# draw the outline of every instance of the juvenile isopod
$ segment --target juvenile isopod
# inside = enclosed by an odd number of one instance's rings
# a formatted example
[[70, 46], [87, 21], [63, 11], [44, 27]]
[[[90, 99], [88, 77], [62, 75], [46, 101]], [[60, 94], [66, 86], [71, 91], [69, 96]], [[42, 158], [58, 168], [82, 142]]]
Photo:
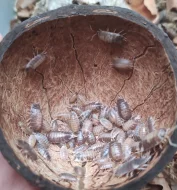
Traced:
[[69, 103], [72, 104], [76, 102], [77, 101], [78, 93], [76, 93], [72, 94], [72, 95], [69, 99]]
[[106, 144], [105, 145], [102, 151], [101, 152], [101, 158], [105, 158], [109, 157], [109, 148], [110, 144], [108, 143]]
[[102, 125], [98, 125], [94, 127], [93, 128], [93, 132], [95, 136], [96, 134], [96, 136], [100, 134], [104, 131], [104, 127]]
[[54, 143], [65, 143], [71, 140], [71, 139], [76, 137], [73, 133], [60, 131], [56, 131], [58, 132], [49, 132], [51, 133], [47, 134], [47, 137], [49, 141], [49, 142]]
[[99, 118], [98, 114], [92, 114], [92, 119], [91, 120], [94, 126], [95, 126], [99, 125], [100, 121], [99, 123]]
[[102, 106], [100, 114], [100, 120], [102, 118], [106, 118], [107, 120], [108, 116], [109, 108], [106, 106], [102, 107], [104, 106]]
[[139, 131], [139, 137], [143, 140], [149, 132], [149, 131], [146, 125], [142, 124], [142, 125]]
[[29, 146], [33, 148], [34, 147], [36, 143], [36, 139], [34, 135], [32, 134], [31, 134], [28, 139], [28, 144], [31, 145]]
[[111, 138], [114, 139], [115, 139], [117, 135], [121, 133], [124, 134], [124, 131], [121, 129], [116, 127], [115, 126], [111, 132]]
[[121, 144], [120, 144], [116, 142], [112, 142], [111, 144], [110, 142], [110, 147], [109, 154], [111, 158], [115, 161], [119, 161], [123, 158], [123, 154]]
[[43, 117], [41, 112], [40, 105], [35, 103], [36, 104], [32, 104], [30, 112], [30, 127], [33, 131], [37, 131], [41, 130], [43, 123]]
[[49, 146], [49, 142], [46, 136], [40, 133], [33, 133], [35, 137], [39, 144], [40, 143], [43, 147], [48, 148]]
[[127, 138], [122, 145], [123, 154], [124, 156], [124, 160], [128, 160], [126, 159], [130, 158], [132, 151], [132, 145], [135, 143], [133, 139], [131, 138]]
[[145, 164], [151, 159], [151, 156], [143, 156], [145, 157], [137, 158], [133, 158], [126, 162], [120, 166], [115, 170], [115, 175], [116, 177], [120, 177], [132, 172]]
[[61, 113], [57, 115], [55, 119], [58, 120], [68, 123], [70, 118], [70, 114], [68, 113]]
[[104, 128], [108, 130], [112, 130], [113, 126], [113, 125], [110, 121], [105, 118], [101, 118], [100, 120], [101, 126], [102, 124]]
[[77, 145], [79, 146], [85, 143], [86, 139], [83, 135], [81, 130], [80, 132], [79, 130], [77, 137]]
[[77, 115], [74, 111], [71, 111], [70, 116], [69, 125], [71, 129], [74, 133], [77, 133], [79, 131], [80, 127], [80, 123], [79, 119]]
[[50, 155], [48, 151], [42, 144], [38, 143], [37, 144], [37, 149], [40, 155], [46, 159], [50, 161], [51, 159]]
[[128, 103], [123, 99], [120, 99], [120, 97], [117, 101], [117, 106], [119, 115], [125, 120], [127, 121], [128, 120], [132, 117], [132, 112], [129, 107]]
[[79, 117], [81, 115], [83, 111], [79, 106], [75, 105], [74, 105], [70, 107], [68, 107], [69, 112], [70, 111], [74, 111]]
[[57, 122], [57, 120], [53, 120], [51, 123], [51, 131], [55, 131], [53, 132], [58, 131], [59, 126]]
[[98, 136], [98, 140], [102, 142], [111, 142], [112, 138], [112, 137], [111, 133], [102, 133]]
[[133, 67], [133, 62], [130, 60], [122, 58], [114, 58], [112, 64], [110, 65], [114, 66], [112, 67], [121, 72], [125, 72], [132, 71]]
[[136, 128], [137, 124], [138, 123], [133, 120], [129, 120], [125, 122], [122, 127], [124, 131], [134, 130]]
[[21, 140], [17, 140], [16, 144], [19, 149], [21, 149], [21, 151], [23, 155], [28, 157], [29, 158], [33, 161], [37, 160], [37, 156], [35, 152], [33, 150], [29, 145], [27, 142]]
[[35, 56], [27, 63], [25, 67], [26, 71], [30, 70], [28, 69], [33, 69], [34, 70], [46, 60], [46, 54], [48, 53], [45, 52], [43, 52]]
[[82, 154], [84, 161], [91, 161], [95, 159], [97, 155], [97, 152], [93, 150], [88, 150], [82, 153], [83, 155]]
[[134, 133], [133, 137], [135, 141], [140, 141], [141, 140], [140, 135], [140, 130], [143, 125], [142, 123], [138, 123], [134, 131]]
[[67, 173], [61, 173], [59, 176], [60, 180], [62, 180], [68, 182], [76, 182], [77, 181], [77, 177], [71, 174]]
[[87, 150], [88, 149], [88, 145], [84, 144], [83, 144], [79, 146], [74, 149], [74, 153], [76, 154], [81, 153]]
[[91, 132], [90, 132], [87, 137], [87, 141], [89, 145], [91, 145], [95, 144], [96, 140], [96, 139], [95, 135]]
[[93, 131], [93, 126], [91, 120], [87, 119], [83, 122], [82, 131], [82, 135], [83, 133], [84, 137], [88, 137], [89, 133]]
[[71, 149], [74, 149], [76, 145], [75, 139], [71, 139], [67, 144], [67, 147]]
[[105, 42], [110, 43], [122, 44], [122, 43], [124, 39], [123, 35], [119, 34], [121, 33], [116, 33], [105, 31], [99, 30], [98, 32], [98, 36], [101, 40]]
[[102, 104], [98, 102], [92, 102], [90, 103], [89, 103], [83, 106], [84, 110], [91, 110], [92, 112], [101, 110]]
[[64, 145], [63, 145], [60, 150], [60, 159], [65, 160], [65, 161], [69, 160], [69, 155], [67, 147]]

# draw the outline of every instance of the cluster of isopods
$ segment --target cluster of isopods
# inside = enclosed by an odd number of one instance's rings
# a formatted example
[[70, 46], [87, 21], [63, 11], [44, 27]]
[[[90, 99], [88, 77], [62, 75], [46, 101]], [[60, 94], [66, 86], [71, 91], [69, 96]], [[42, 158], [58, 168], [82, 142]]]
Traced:
[[[147, 163], [151, 161], [154, 155], [153, 150], [157, 145], [161, 145], [169, 134], [169, 131], [163, 128], [159, 129], [155, 127], [155, 121], [151, 116], [145, 121], [138, 115], [133, 115], [128, 103], [122, 98], [118, 98], [115, 106], [113, 107], [106, 106], [99, 102], [87, 102], [84, 96], [78, 93], [74, 93], [69, 100], [68, 113], [58, 113], [49, 126], [44, 125], [44, 120], [40, 106], [37, 102], [31, 105], [29, 126], [32, 133], [29, 137], [28, 142], [28, 150], [32, 151], [35, 146], [39, 154], [45, 159], [49, 161], [53, 161], [48, 150], [50, 144], [58, 144], [60, 148], [59, 158], [63, 160], [69, 160], [69, 149], [72, 154], [73, 161], [83, 163], [92, 162], [98, 165], [100, 171], [103, 170], [112, 170], [113, 177], [118, 177], [127, 176], [131, 177], [140, 170], [145, 169], [147, 165]], [[60, 180], [71, 182], [79, 181], [82, 182], [85, 174], [83, 167], [74, 168], [75, 174], [65, 173], [59, 174]], [[124, 39], [123, 35], [116, 33], [108, 32], [99, 30], [98, 33], [98, 37], [105, 42], [121, 44]], [[119, 58], [115, 58], [113, 61], [113, 67], [121, 72], [128, 71], [133, 69], [133, 64], [130, 60]], [[34, 70], [46, 59], [46, 53], [43, 53], [36, 56], [26, 65], [25, 69], [28, 70], [30, 69]], [[22, 141], [20, 141], [19, 146], [20, 148], [27, 147], [26, 144], [22, 146]]]
[[[28, 139], [28, 143], [31, 148], [36, 147], [39, 154], [45, 159], [49, 161], [53, 161], [48, 151], [49, 144], [57, 144], [60, 148], [60, 153], [57, 155], [63, 160], [69, 160], [69, 149], [72, 153], [74, 162], [79, 162], [83, 163], [88, 162], [93, 162], [98, 165], [100, 170], [113, 170], [113, 175], [116, 177], [121, 177], [125, 175], [132, 176], [133, 172], [140, 170], [146, 167], [148, 162], [152, 159], [153, 155], [151, 150], [157, 145], [161, 145], [167, 134], [167, 129], [155, 129], [155, 121], [151, 116], [144, 122], [139, 115], [133, 116], [132, 112], [127, 102], [122, 98], [118, 98], [115, 106], [113, 107], [106, 106], [99, 102], [87, 102], [83, 96], [77, 93], [70, 97], [69, 101], [70, 105], [67, 107], [68, 111], [67, 113], [58, 113], [51, 123], [48, 127], [44, 126], [44, 121], [40, 106], [39, 104], [31, 104], [29, 129], [33, 131], [32, 132]], [[77, 180], [77, 176], [65, 173], [61, 173], [60, 176], [61, 180], [73, 182], [73, 181]]]

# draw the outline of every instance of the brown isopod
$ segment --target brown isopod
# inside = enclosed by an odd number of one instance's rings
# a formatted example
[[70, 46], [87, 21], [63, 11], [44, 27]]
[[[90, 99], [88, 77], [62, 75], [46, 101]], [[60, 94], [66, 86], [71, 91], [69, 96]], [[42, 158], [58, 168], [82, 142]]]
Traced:
[[116, 33], [105, 31], [99, 30], [98, 33], [99, 40], [100, 39], [105, 42], [110, 43], [122, 44], [122, 43], [124, 39], [123, 35], [119, 34], [121, 33]]
[[130, 60], [122, 58], [114, 58], [112, 64], [110, 65], [114, 66], [112, 67], [121, 72], [125, 72], [132, 71], [132, 70], [134, 66], [133, 67], [133, 62]]
[[110, 142], [110, 146], [109, 149], [110, 147], [109, 153], [110, 157], [115, 161], [119, 161], [123, 158], [123, 154], [121, 144], [120, 144], [116, 142], [112, 142], [111, 144]]
[[137, 122], [133, 120], [129, 119], [131, 120], [126, 121], [123, 125], [122, 127], [124, 131], [134, 130], [136, 128], [137, 124]]
[[34, 70], [46, 60], [46, 54], [48, 53], [45, 52], [43, 52], [35, 56], [26, 64], [25, 69], [27, 72], [29, 69], [33, 69]]
[[69, 141], [73, 138], [78, 137], [72, 133], [68, 132], [58, 131], [56, 132], [49, 132], [51, 133], [47, 134], [47, 137], [49, 141], [49, 142], [54, 143], [65, 143]]
[[72, 104], [76, 102], [77, 101], [78, 93], [74, 93], [69, 99], [69, 103]]
[[33, 133], [35, 137], [39, 144], [41, 144], [43, 147], [48, 148], [49, 147], [49, 143], [48, 138], [44, 135], [40, 133]]
[[85, 143], [86, 139], [83, 135], [81, 130], [80, 132], [79, 130], [77, 137], [77, 145], [79, 146]]
[[96, 140], [96, 139], [95, 135], [91, 132], [88, 134], [87, 141], [89, 145], [91, 145], [95, 144]]
[[19, 150], [20, 148], [23, 155], [28, 157], [29, 158], [33, 161], [37, 160], [37, 156], [35, 152], [33, 150], [29, 145], [27, 142], [21, 140], [17, 140], [16, 142], [17, 148], [18, 146]]
[[46, 159], [50, 161], [51, 159], [50, 155], [48, 151], [42, 144], [38, 143], [37, 144], [37, 149], [40, 155]]
[[32, 104], [30, 112], [30, 127], [33, 131], [37, 131], [41, 130], [43, 123], [43, 117], [41, 112], [40, 105], [35, 103], [36, 104]]
[[116, 140], [116, 142], [122, 144], [123, 144], [126, 138], [126, 134], [123, 130], [117, 135]]
[[77, 115], [74, 111], [71, 111], [70, 116], [69, 125], [71, 129], [74, 133], [77, 133], [79, 131], [80, 127], [80, 123], [79, 119]]
[[63, 145], [60, 150], [60, 159], [65, 160], [65, 161], [69, 160], [69, 155], [67, 147], [64, 145]]
[[112, 137], [111, 133], [102, 133], [98, 136], [98, 140], [102, 142], [111, 142], [112, 138]]
[[113, 126], [113, 125], [110, 121], [105, 118], [101, 118], [100, 120], [101, 126], [102, 124], [104, 128], [108, 130], [112, 130]]
[[108, 117], [109, 121], [119, 127], [123, 125], [123, 121], [116, 110], [113, 108], [111, 108], [108, 113]]
[[89, 133], [93, 131], [93, 127], [92, 122], [88, 119], [86, 119], [83, 123], [82, 130], [82, 135], [83, 133], [84, 137], [88, 137]]
[[96, 134], [96, 136], [100, 134], [104, 131], [104, 127], [102, 125], [98, 125], [94, 127], [93, 128], [93, 132], [95, 136]]
[[76, 176], [73, 175], [68, 173], [61, 173], [59, 176], [60, 180], [62, 180], [68, 182], [76, 182], [77, 180]]
[[129, 107], [128, 103], [123, 99], [118, 98], [120, 99], [117, 100], [117, 104], [118, 112], [121, 117], [122, 118], [127, 121], [128, 120], [132, 117], [132, 112]]
[[36, 143], [36, 139], [34, 135], [32, 134], [31, 134], [28, 139], [28, 144], [31, 145], [29, 146], [33, 148], [34, 147]]

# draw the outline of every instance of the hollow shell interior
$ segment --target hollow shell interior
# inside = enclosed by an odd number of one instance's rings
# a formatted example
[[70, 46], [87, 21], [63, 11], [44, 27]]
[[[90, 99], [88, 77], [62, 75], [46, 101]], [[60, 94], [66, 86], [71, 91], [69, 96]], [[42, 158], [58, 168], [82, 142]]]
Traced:
[[[29, 111], [32, 103], [40, 103], [45, 120], [48, 124], [58, 113], [65, 112], [69, 103], [69, 98], [73, 92], [79, 92], [83, 95], [90, 101], [98, 101], [106, 105], [114, 105], [118, 97], [122, 97], [129, 103], [134, 115], [140, 114], [146, 120], [148, 116], [152, 116], [156, 119], [158, 128], [163, 128], [171, 127], [174, 123], [176, 119], [176, 86], [173, 72], [170, 63], [163, 47], [146, 29], [136, 24], [114, 16], [94, 15], [96, 16], [75, 16], [68, 18], [62, 18], [40, 24], [26, 31], [14, 41], [6, 53], [0, 65], [0, 88], [1, 104], [0, 125], [4, 134], [5, 138], [19, 159], [35, 173], [43, 176], [53, 183], [66, 187], [76, 188], [76, 183], [71, 185], [66, 182], [59, 182], [59, 174], [63, 172], [73, 173], [73, 167], [79, 163], [60, 160], [58, 146], [56, 145], [50, 145], [49, 150], [52, 161], [47, 161], [39, 156], [38, 160], [33, 162], [23, 156], [16, 147], [15, 142], [16, 138], [25, 140], [27, 137], [23, 131], [22, 128], [27, 126], [27, 122], [29, 118]], [[107, 189], [112, 184], [122, 185], [118, 179], [111, 182], [105, 170], [97, 178], [93, 178], [96, 167], [94, 164], [88, 162], [86, 166], [85, 189], [97, 189], [102, 183], [102, 188]], [[121, 45], [105, 43], [98, 38], [97, 32], [99, 29], [120, 32], [121, 30], [125, 34], [126, 40]], [[134, 64], [133, 72], [127, 73], [121, 73], [112, 68], [111, 64], [114, 57], [124, 58], [132, 60]], [[26, 73], [22, 69], [34, 55], [45, 51], [47, 54], [47, 59], [34, 72]], [[151, 163], [151, 167], [154, 165], [157, 160]]]

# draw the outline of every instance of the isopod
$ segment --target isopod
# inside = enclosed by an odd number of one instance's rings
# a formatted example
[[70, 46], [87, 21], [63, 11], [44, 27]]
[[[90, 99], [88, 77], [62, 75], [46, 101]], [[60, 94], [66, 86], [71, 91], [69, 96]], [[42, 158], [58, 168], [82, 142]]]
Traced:
[[124, 160], [128, 160], [126, 159], [130, 158], [132, 151], [132, 145], [135, 143], [133, 139], [131, 138], [127, 138], [122, 145], [123, 154], [124, 156]]
[[111, 108], [108, 113], [108, 115], [109, 121], [119, 127], [123, 125], [123, 121], [116, 110], [113, 108]]
[[142, 124], [142, 125], [139, 131], [139, 137], [143, 140], [149, 132], [149, 131], [146, 125]]
[[115, 126], [111, 132], [111, 138], [114, 139], [115, 139], [118, 134], [122, 133], [123, 135], [124, 131], [121, 129], [116, 127]]
[[83, 105], [87, 104], [87, 102], [84, 96], [80, 94], [78, 94], [77, 99], [77, 103], [81, 106], [85, 106]]
[[102, 125], [98, 125], [94, 127], [93, 126], [93, 131], [94, 135], [98, 135], [102, 133], [104, 131], [104, 127]]
[[56, 131], [58, 132], [49, 132], [51, 133], [47, 134], [47, 137], [49, 141], [49, 142], [54, 143], [65, 143], [71, 140], [71, 139], [76, 137], [73, 133], [60, 131]]
[[93, 150], [87, 150], [81, 154], [84, 154], [82, 155], [84, 160], [87, 161], [91, 161], [96, 158], [97, 154], [97, 152]]
[[76, 145], [75, 139], [71, 139], [67, 144], [67, 147], [71, 149], [74, 149]]
[[96, 140], [96, 139], [95, 135], [91, 132], [90, 132], [87, 137], [87, 141], [89, 145], [91, 145], [95, 144]]
[[74, 93], [69, 99], [69, 103], [72, 104], [76, 102], [77, 101], [78, 93]]
[[112, 142], [111, 144], [110, 142], [110, 147], [109, 154], [112, 159], [116, 161], [120, 161], [123, 157], [123, 154], [121, 144], [120, 144], [116, 142]]
[[105, 145], [102, 151], [101, 152], [101, 158], [105, 158], [109, 157], [109, 148], [110, 144], [108, 143], [106, 144]]
[[83, 111], [79, 106], [75, 105], [74, 105], [70, 107], [68, 107], [69, 112], [70, 111], [74, 111], [79, 117], [81, 115]]
[[68, 113], [61, 113], [56, 116], [56, 120], [58, 120], [68, 123], [70, 118], [70, 114]]
[[114, 167], [115, 165], [115, 163], [111, 161], [103, 163], [100, 167], [100, 170], [110, 169]]
[[93, 125], [95, 126], [99, 125], [100, 121], [99, 123], [99, 118], [98, 114], [92, 114], [92, 119], [91, 120]]
[[101, 118], [100, 120], [101, 126], [102, 124], [104, 128], [108, 130], [112, 130], [113, 126], [113, 125], [110, 121], [105, 118]]
[[133, 158], [123, 164], [116, 169], [115, 174], [116, 177], [120, 177], [125, 175], [126, 174], [130, 173], [135, 170], [137, 169], [148, 162], [151, 158], [151, 156], [143, 156], [145, 157], [137, 158]]
[[126, 137], [126, 134], [123, 130], [117, 135], [116, 139], [116, 143], [117, 142], [121, 144], [123, 144], [124, 140], [125, 142]]
[[60, 159], [67, 161], [69, 159], [69, 155], [67, 147], [64, 145], [63, 145], [60, 150]]
[[39, 144], [40, 143], [43, 147], [48, 148], [49, 146], [49, 142], [46, 136], [40, 133], [33, 133], [35, 137]]
[[58, 131], [59, 126], [57, 122], [57, 120], [53, 120], [51, 123], [51, 131], [55, 131], [53, 132]]
[[130, 60], [122, 58], [114, 58], [112, 64], [110, 65], [114, 66], [112, 67], [118, 70], [119, 71], [124, 72], [128, 71], [132, 71], [133, 67], [133, 62]]
[[91, 110], [92, 112], [101, 110], [102, 104], [98, 102], [92, 102], [90, 103], [89, 103], [83, 106], [84, 110]]
[[82, 135], [83, 133], [84, 137], [88, 137], [89, 133], [93, 131], [93, 127], [92, 122], [88, 119], [86, 119], [83, 123], [82, 130]]
[[87, 110], [83, 112], [82, 112], [80, 116], [79, 115], [79, 119], [82, 121], [80, 122], [84, 122], [87, 118], [89, 118], [92, 112], [91, 110]]
[[79, 130], [77, 137], [77, 145], [79, 146], [85, 143], [86, 139], [83, 135], [81, 130], [80, 132]]
[[48, 151], [42, 144], [38, 143], [37, 144], [37, 149], [40, 155], [46, 159], [50, 161], [51, 159], [50, 155]]
[[84, 144], [83, 144], [79, 146], [74, 149], [74, 153], [76, 154], [81, 153], [87, 150], [88, 149], [88, 145]]
[[124, 39], [123, 35], [119, 34], [120, 33], [116, 33], [105, 31], [99, 30], [98, 33], [98, 37], [103, 41], [109, 43], [113, 43], [120, 44], [122, 43]]
[[80, 123], [79, 119], [77, 115], [74, 111], [71, 111], [70, 116], [69, 125], [71, 129], [74, 133], [77, 133], [79, 131], [80, 127]]
[[128, 120], [132, 117], [132, 112], [129, 107], [128, 103], [123, 99], [120, 99], [120, 97], [117, 101], [117, 106], [119, 115], [125, 120], [127, 121]]
[[134, 131], [134, 133], [133, 137], [135, 141], [140, 141], [141, 140], [140, 135], [140, 130], [143, 125], [141, 124], [143, 123], [138, 123]]
[[81, 178], [85, 176], [85, 171], [86, 173], [85, 168], [77, 166], [75, 166], [74, 169], [74, 171], [77, 177]]
[[30, 127], [33, 131], [37, 131], [41, 130], [43, 123], [43, 117], [41, 112], [40, 105], [35, 103], [36, 104], [32, 104], [30, 112]]
[[98, 142], [94, 144], [88, 148], [88, 150], [99, 151], [101, 151], [103, 148], [105, 144], [106, 143], [100, 142]]
[[46, 57], [46, 52], [43, 52], [35, 56], [27, 63], [25, 67], [26, 71], [30, 70], [28, 69], [33, 69], [34, 70], [45, 61]]
[[77, 177], [71, 174], [67, 173], [61, 173], [59, 176], [60, 180], [62, 180], [68, 182], [76, 182], [77, 181]]
[[122, 127], [124, 131], [134, 130], [136, 128], [137, 124], [138, 123], [133, 120], [129, 120], [125, 122]]
[[109, 108], [106, 106], [102, 107], [104, 106], [102, 106], [100, 114], [100, 120], [102, 118], [106, 118], [107, 120], [108, 116]]
[[19, 149], [21, 149], [23, 155], [28, 157], [33, 161], [37, 160], [37, 156], [35, 152], [33, 150], [29, 145], [27, 142], [21, 140], [17, 140], [16, 144]]
[[34, 147], [36, 143], [36, 139], [34, 135], [32, 134], [29, 136], [28, 143], [30, 146], [31, 147], [33, 148]]
[[102, 133], [98, 136], [98, 140], [102, 142], [110, 142], [112, 140], [112, 136], [111, 133]]
[[147, 120], [147, 126], [148, 130], [150, 133], [154, 131], [155, 129], [155, 120], [151, 117], [150, 116]]

